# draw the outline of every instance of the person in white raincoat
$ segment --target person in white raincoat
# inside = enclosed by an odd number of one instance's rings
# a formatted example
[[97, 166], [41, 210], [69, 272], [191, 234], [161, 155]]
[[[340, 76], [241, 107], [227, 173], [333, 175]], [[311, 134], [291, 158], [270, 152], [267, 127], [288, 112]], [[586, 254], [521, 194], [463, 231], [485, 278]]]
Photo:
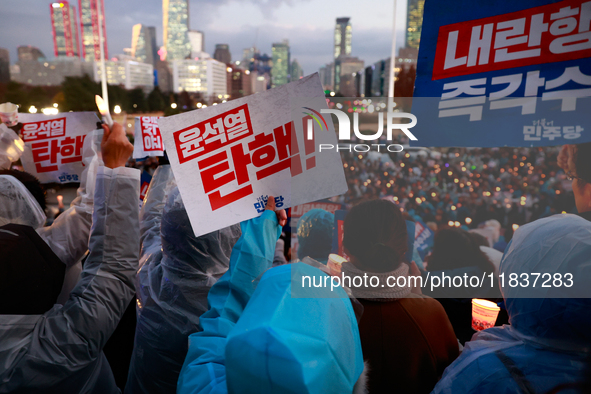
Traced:
[[[139, 170], [123, 167], [133, 149], [126, 137], [121, 125], [115, 124], [110, 131], [106, 126], [102, 144], [104, 165], [98, 168], [94, 198], [93, 222], [89, 244], [90, 253], [79, 280], [64, 305], [56, 304], [47, 311], [38, 310], [33, 314], [5, 314], [3, 310], [10, 310], [10, 304], [2, 301], [9, 297], [11, 288], [0, 289], [0, 393], [10, 392], [43, 393], [118, 393], [111, 370], [102, 352], [102, 348], [116, 327], [135, 291], [133, 279], [138, 265], [139, 241], [138, 202], [139, 196]], [[5, 269], [11, 262], [1, 261], [0, 268], [2, 275], [6, 275]], [[38, 280], [42, 284], [43, 279], [31, 272], [31, 280]], [[17, 293], [19, 284], [15, 283], [12, 287]], [[39, 302], [46, 301], [39, 294]], [[34, 284], [26, 283], [33, 288]]]

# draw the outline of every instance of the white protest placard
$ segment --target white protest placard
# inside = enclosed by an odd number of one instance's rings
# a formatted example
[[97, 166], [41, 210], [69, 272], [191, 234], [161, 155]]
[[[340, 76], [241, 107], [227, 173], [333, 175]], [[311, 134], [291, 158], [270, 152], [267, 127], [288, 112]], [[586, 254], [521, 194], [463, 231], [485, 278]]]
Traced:
[[[267, 197], [271, 195], [275, 197], [277, 208], [285, 208], [346, 193], [347, 187], [341, 155], [334, 150], [319, 152], [319, 144], [338, 144], [330, 116], [318, 122], [307, 122], [312, 118], [307, 114], [312, 109], [319, 114], [321, 109], [328, 108], [318, 75], [314, 74], [283, 86], [226, 103], [160, 119], [159, 124], [176, 180], [195, 234], [199, 236], [260, 215], [264, 210]], [[308, 132], [308, 125], [313, 125], [313, 131]]]
[[143, 158], [147, 156], [164, 156], [164, 146], [159, 127], [158, 126], [158, 121], [159, 117], [154, 117], [144, 116], [142, 117], [135, 117], [134, 147], [133, 158], [136, 159]]
[[80, 176], [83, 170], [82, 157], [83, 145], [86, 135], [97, 128], [96, 124], [99, 120], [95, 112], [69, 112], [55, 115], [33, 114], [23, 113], [19, 114], [19, 120], [22, 124], [20, 134], [25, 144], [25, 150], [21, 158], [24, 170], [36, 176], [41, 183], [59, 183], [80, 182]]

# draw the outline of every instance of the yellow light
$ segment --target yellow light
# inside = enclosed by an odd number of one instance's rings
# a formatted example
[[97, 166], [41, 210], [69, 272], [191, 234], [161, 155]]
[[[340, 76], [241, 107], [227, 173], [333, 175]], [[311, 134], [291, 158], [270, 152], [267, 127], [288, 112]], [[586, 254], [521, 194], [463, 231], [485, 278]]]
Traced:
[[451, 228], [452, 227], [454, 226], [454, 222], [453, 221], [449, 221], [448, 224]]
[[58, 103], [53, 103], [53, 107], [56, 108], [58, 108]]
[[394, 201], [398, 201], [398, 197], [395, 196], [393, 199]]
[[458, 177], [457, 179], [456, 177], [454, 180], [454, 183], [458, 183], [459, 181]]
[[460, 227], [461, 225], [459, 221], [455, 221], [457, 222], [454, 222], [454, 224], [456, 227]]
[[436, 197], [436, 193], [434, 192], [432, 192], [431, 195], [432, 197]]
[[512, 227], [513, 231], [516, 231], [519, 227], [519, 225], [517, 224], [513, 224]]
[[171, 107], [172, 109], [176, 109], [177, 108], [177, 104], [175, 103], [171, 103]]
[[451, 209], [453, 211], [457, 210], [456, 209], [456, 206], [453, 206], [452, 204]]
[[114, 109], [114, 113], [116, 114], [120, 114], [121, 112], [122, 111], [120, 106], [119, 105], [115, 105]]
[[451, 176], [453, 174], [452, 171], [448, 171], [448, 176]]
[[471, 224], [472, 223], [472, 219], [469, 217], [468, 216], [465, 220], [465, 221], [467, 224]]
[[38, 110], [37, 109], [35, 106], [31, 106], [29, 109], [29, 112], [32, 113], [37, 113]]
[[418, 197], [414, 200], [418, 203], [416, 204], [421, 204], [422, 202], [421, 198], [418, 198]]
[[401, 167], [405, 167], [405, 163], [401, 163], [400, 165]]

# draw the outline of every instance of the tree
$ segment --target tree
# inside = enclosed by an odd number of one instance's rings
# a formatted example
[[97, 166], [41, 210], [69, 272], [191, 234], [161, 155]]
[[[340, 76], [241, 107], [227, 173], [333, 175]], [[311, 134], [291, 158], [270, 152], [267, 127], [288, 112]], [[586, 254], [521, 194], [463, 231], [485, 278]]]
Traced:
[[64, 108], [59, 108], [63, 111], [97, 111], [95, 100], [95, 95], [100, 95], [101, 93], [100, 85], [92, 80], [87, 74], [82, 77], [66, 77], [62, 85], [62, 91], [64, 95]]
[[148, 106], [144, 92], [141, 88], [136, 88], [128, 91], [128, 97], [131, 105], [133, 109], [131, 110], [134, 112], [144, 112], [148, 111]]
[[150, 93], [147, 98], [147, 104], [150, 112], [164, 111], [168, 105], [166, 101], [166, 97], [161, 91], [157, 85]]

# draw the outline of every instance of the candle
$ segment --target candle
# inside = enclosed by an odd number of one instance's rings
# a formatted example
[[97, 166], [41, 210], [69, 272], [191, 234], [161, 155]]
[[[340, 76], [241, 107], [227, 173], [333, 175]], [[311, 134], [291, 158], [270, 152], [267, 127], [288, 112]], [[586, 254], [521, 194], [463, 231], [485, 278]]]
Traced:
[[480, 331], [494, 326], [498, 315], [501, 308], [495, 303], [487, 300], [481, 299], [472, 299], [472, 328], [477, 331]]
[[110, 129], [113, 125], [113, 121], [110, 115], [108, 107], [104, 101], [101, 96], [97, 95], [95, 97], [96, 104], [99, 110], [99, 111], [104, 118], [106, 123], [109, 127]]
[[340, 276], [341, 274], [341, 267], [344, 262], [348, 261], [343, 257], [337, 254], [330, 254], [328, 259], [327, 266], [332, 276]]

